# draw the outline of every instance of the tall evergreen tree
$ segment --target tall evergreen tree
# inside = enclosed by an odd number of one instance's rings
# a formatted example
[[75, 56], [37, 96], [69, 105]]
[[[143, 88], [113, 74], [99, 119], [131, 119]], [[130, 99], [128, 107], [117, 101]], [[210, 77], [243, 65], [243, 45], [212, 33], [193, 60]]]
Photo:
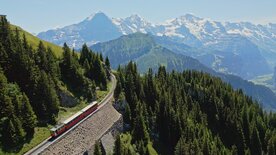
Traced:
[[114, 155], [122, 155], [123, 150], [122, 145], [121, 139], [119, 135], [116, 137], [114, 148], [114, 152], [113, 150]]
[[36, 125], [37, 121], [37, 118], [29, 102], [29, 100], [25, 94], [23, 94], [23, 96], [22, 101], [23, 101], [22, 105], [21, 109], [22, 107], [22, 117], [23, 121], [22, 119], [23, 124], [22, 125], [25, 130], [27, 134], [28, 135], [32, 135], [34, 133], [34, 129]]
[[[138, 112], [137, 116], [136, 117], [134, 122], [133, 131], [132, 136], [133, 134], [133, 140], [138, 141], [142, 140], [145, 143], [143, 144], [147, 144], [148, 143], [150, 139], [149, 138], [149, 133], [148, 133], [144, 118], [144, 117], [141, 110], [137, 110]], [[138, 108], [142, 108], [141, 105], [142, 107], [141, 103], [138, 103], [137, 106]]]
[[12, 116], [11, 118], [7, 120], [5, 125], [4, 126], [5, 130], [5, 134], [2, 135], [2, 141], [5, 147], [10, 148], [10, 147], [14, 147], [18, 144], [23, 141], [25, 134], [24, 129], [23, 131], [22, 125], [20, 121], [16, 116]]
[[59, 110], [59, 101], [56, 90], [53, 88], [55, 88], [53, 82], [44, 71], [42, 71], [40, 77], [37, 88], [38, 95], [37, 98], [37, 103], [41, 103], [35, 107], [41, 110], [38, 110], [38, 116], [43, 119], [46, 120], [50, 120], [51, 122], [55, 122], [55, 118]]
[[95, 144], [94, 151], [94, 155], [102, 155], [101, 149], [100, 145], [98, 141], [96, 141]]
[[110, 62], [108, 56], [105, 58], [105, 63], [106, 67], [110, 70], [111, 69]]
[[85, 43], [82, 47], [81, 53], [80, 56], [79, 63], [82, 65], [84, 65], [85, 60], [88, 60], [86, 61], [91, 62], [92, 58], [92, 55], [89, 49]]
[[251, 139], [251, 152], [253, 152], [257, 154], [262, 154], [262, 145], [260, 140], [258, 131], [256, 127], [254, 125], [252, 128], [252, 132], [250, 137]]

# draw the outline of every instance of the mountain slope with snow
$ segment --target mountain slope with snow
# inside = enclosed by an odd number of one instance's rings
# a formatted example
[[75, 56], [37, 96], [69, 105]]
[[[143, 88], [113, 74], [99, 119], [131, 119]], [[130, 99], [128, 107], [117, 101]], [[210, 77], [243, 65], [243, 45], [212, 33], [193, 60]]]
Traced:
[[39, 33], [37, 36], [42, 39], [47, 41], [52, 42], [58, 45], [62, 45], [65, 41], [70, 47], [79, 48], [85, 43], [90, 44], [88, 45], [94, 44], [98, 42], [102, 42], [117, 38], [122, 35], [122, 34], [119, 28], [114, 24], [112, 20], [103, 13], [102, 12], [98, 12], [98, 13], [92, 15], [88, 17], [83, 21], [79, 23], [64, 27]]
[[[217, 71], [228, 73], [240, 76], [246, 79], [251, 79], [257, 76], [272, 73], [272, 69], [276, 63], [276, 24], [260, 25], [256, 25], [247, 22], [233, 23], [228, 22], [224, 23], [202, 18], [189, 14], [173, 19], [168, 20], [160, 24], [154, 24], [137, 15], [133, 15], [125, 18], [111, 18], [100, 12], [90, 16], [83, 21], [82, 22], [61, 28], [47, 31], [38, 34], [39, 38], [61, 45], [65, 42], [71, 47], [80, 48], [84, 42], [90, 46], [98, 42], [103, 42], [112, 40], [121, 36], [138, 32], [149, 33], [155, 36], [170, 38], [170, 44], [181, 44], [186, 45], [192, 48], [189, 55], [200, 60], [201, 62]], [[176, 52], [187, 56], [187, 49], [185, 52], [179, 50]], [[202, 50], [194, 50], [197, 49], [204, 49]], [[164, 42], [167, 46], [169, 44]]]

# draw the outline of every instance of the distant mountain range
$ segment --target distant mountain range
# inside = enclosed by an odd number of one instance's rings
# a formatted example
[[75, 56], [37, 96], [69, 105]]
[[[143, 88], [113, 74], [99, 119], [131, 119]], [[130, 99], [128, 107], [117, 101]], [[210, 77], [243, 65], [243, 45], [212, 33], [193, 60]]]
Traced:
[[178, 54], [158, 44], [158, 42], [161, 42], [160, 38], [149, 34], [137, 33], [127, 35], [120, 37], [117, 39], [102, 43], [99, 43], [92, 46], [91, 47], [92, 50], [102, 53], [104, 57], [109, 56], [111, 64], [113, 68], [117, 68], [121, 64], [126, 64], [131, 60], [137, 63], [138, 70], [143, 73], [147, 72], [148, 68], [152, 68], [156, 72], [158, 68], [161, 65], [165, 66], [169, 71], [175, 70], [180, 72], [187, 69], [192, 70], [203, 71], [208, 73], [214, 76], [220, 77], [224, 81], [231, 84], [235, 89], [242, 89], [247, 95], [251, 96], [256, 100], [263, 104], [263, 108], [270, 110], [276, 110], [276, 106], [275, 103], [276, 99], [276, 95], [268, 88], [259, 85], [255, 85], [251, 82], [249, 82], [237, 76], [226, 74], [220, 73], [213, 70], [209, 68], [195, 59], [189, 56], [185, 56], [181, 54]]
[[61, 28], [51, 30], [39, 33], [37, 37], [56, 44], [61, 45], [65, 42], [70, 46], [79, 49], [85, 42], [89, 45], [93, 45], [100, 42], [110, 41], [124, 35], [132, 34], [136, 32], [149, 33], [157, 37], [157, 38], [163, 46], [178, 54], [190, 56], [197, 59], [208, 67], [220, 72], [237, 75], [246, 79], [251, 79], [257, 76], [272, 73], [272, 69], [276, 63], [276, 24], [258, 25], [243, 22], [239, 23], [232, 23], [228, 22], [224, 23], [212, 21], [207, 19], [200, 18], [190, 14], [187, 14], [178, 18], [168, 20], [161, 24], [154, 24], [137, 15], [133, 15], [125, 18], [110, 18], [101, 12], [99, 12], [90, 16], [81, 22]]
[[275, 66], [274, 70], [273, 81], [275, 91], [276, 89], [276, 68]]

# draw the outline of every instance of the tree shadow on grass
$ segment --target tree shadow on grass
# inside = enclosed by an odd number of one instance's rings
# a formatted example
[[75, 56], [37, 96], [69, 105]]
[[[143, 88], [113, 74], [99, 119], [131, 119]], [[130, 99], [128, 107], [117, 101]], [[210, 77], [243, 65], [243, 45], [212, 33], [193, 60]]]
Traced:
[[[34, 132], [27, 135], [26, 136], [24, 140], [18, 144], [17, 144], [14, 146], [10, 146], [6, 145], [4, 141], [1, 142], [0, 145], [1, 148], [4, 153], [14, 153], [16, 154], [20, 152], [25, 144], [30, 143], [34, 137], [34, 133]], [[36, 127], [47, 127], [47, 124], [43, 123], [38, 123], [38, 126]]]

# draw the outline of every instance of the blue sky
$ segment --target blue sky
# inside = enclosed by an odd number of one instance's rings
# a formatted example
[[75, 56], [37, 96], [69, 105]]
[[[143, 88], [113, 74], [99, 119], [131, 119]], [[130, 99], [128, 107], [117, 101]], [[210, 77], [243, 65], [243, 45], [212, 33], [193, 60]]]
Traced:
[[11, 23], [18, 25], [30, 32], [36, 33], [50, 29], [59, 26], [63, 26], [78, 22], [95, 12], [101, 11], [105, 13], [110, 17], [125, 17], [134, 14], [138, 14], [146, 19], [155, 23], [159, 23], [171, 18], [174, 18], [188, 13], [192, 13], [197, 16], [211, 19], [219, 21], [248, 21], [256, 23], [267, 23], [269, 22], [276, 23], [276, 0], [169, 0], [165, 1], [161, 0], [84, 0], [0, 0], [0, 14], [6, 14]]

